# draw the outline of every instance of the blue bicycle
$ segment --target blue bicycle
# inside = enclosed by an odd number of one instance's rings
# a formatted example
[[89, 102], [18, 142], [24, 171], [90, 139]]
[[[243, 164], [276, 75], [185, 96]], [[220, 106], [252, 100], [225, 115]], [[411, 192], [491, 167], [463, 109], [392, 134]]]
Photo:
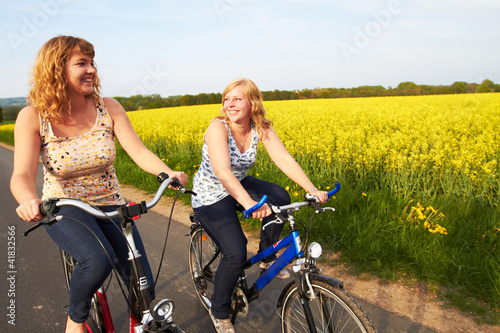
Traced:
[[[249, 268], [266, 258], [284, 249], [271, 266], [264, 270], [258, 279], [248, 288], [245, 271], [239, 280], [232, 297], [231, 320], [234, 324], [238, 314], [248, 314], [248, 306], [281, 270], [294, 261], [292, 268], [294, 279], [283, 289], [276, 305], [276, 309], [281, 319], [281, 331], [286, 333], [299, 332], [375, 332], [373, 325], [359, 305], [344, 291], [342, 282], [334, 278], [322, 275], [315, 262], [322, 252], [321, 245], [315, 242], [309, 243], [309, 232], [314, 214], [336, 209], [329, 207], [321, 207], [317, 198], [307, 193], [304, 201], [282, 206], [270, 206], [276, 219], [266, 224], [263, 228], [272, 223], [285, 223], [280, 217], [280, 213], [287, 213], [291, 232], [276, 244], [248, 259], [244, 269]], [[190, 233], [189, 256], [189, 264], [191, 276], [198, 297], [207, 310], [210, 308], [216, 273], [221, 257], [220, 251], [198, 221], [196, 215], [191, 214], [192, 225]], [[306, 229], [306, 241], [302, 244], [295, 217], [296, 212], [307, 205], [314, 209]], [[252, 212], [261, 207], [268, 200], [265, 195], [257, 205], [243, 212], [245, 217], [250, 217]], [[328, 193], [329, 197], [339, 191], [340, 185], [337, 181], [335, 189]]]

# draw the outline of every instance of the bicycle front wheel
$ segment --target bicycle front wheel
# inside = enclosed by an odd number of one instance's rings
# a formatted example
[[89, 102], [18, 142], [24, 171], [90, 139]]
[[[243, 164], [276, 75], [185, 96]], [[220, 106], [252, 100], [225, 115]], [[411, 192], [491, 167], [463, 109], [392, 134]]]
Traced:
[[216, 245], [201, 226], [197, 226], [191, 231], [189, 249], [189, 266], [192, 280], [198, 297], [206, 309], [209, 310], [211, 306], [211, 298], [214, 291], [215, 277], [217, 269], [221, 259], [221, 255]]
[[286, 293], [284, 297], [281, 313], [282, 321], [282, 332], [287, 333], [306, 332], [310, 332], [308, 321], [306, 317], [303, 302], [307, 303], [315, 326], [316, 332], [337, 332], [335, 333], [349, 332], [372, 333], [376, 331], [364, 312], [359, 306], [344, 290], [339, 287], [324, 281], [312, 280], [311, 284], [315, 297], [309, 301], [305, 301], [299, 294], [297, 285], [293, 284]]
[[[94, 293], [88, 319], [86, 321], [86, 326], [88, 331], [92, 333], [105, 333], [107, 332], [102, 314], [99, 300], [97, 294]], [[74, 268], [77, 264], [76, 260], [67, 254], [64, 250], [60, 249], [61, 256], [62, 260], [66, 283], [69, 293], [70, 287], [70, 282], [72, 273]]]

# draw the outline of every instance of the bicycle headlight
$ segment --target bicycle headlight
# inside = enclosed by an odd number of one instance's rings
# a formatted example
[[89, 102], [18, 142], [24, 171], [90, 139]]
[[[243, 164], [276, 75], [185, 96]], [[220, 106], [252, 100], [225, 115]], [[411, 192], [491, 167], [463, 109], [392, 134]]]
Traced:
[[320, 244], [316, 242], [313, 242], [309, 245], [308, 250], [309, 256], [315, 259], [316, 259], [321, 256], [322, 252], [322, 248]]
[[156, 300], [151, 303], [150, 310], [152, 315], [154, 319], [157, 323], [166, 321], [170, 319], [174, 311], [174, 302], [168, 299], [162, 299], [160, 300]]

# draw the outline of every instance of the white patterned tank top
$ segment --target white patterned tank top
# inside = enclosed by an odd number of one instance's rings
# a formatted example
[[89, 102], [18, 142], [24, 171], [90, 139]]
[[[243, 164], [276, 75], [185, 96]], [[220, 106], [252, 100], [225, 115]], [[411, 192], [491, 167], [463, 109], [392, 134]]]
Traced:
[[96, 121], [93, 127], [88, 133], [74, 137], [58, 137], [54, 135], [50, 121], [40, 116], [41, 156], [44, 172], [43, 199], [51, 197], [80, 199], [95, 205], [109, 205], [124, 204], [125, 200], [121, 196], [119, 185], [113, 165], [116, 154], [114, 138], [113, 122], [102, 100], [96, 105], [97, 111]]
[[[192, 196], [192, 208], [210, 205], [219, 201], [229, 195], [229, 194], [216, 175], [212, 168], [208, 152], [208, 145], [204, 142], [202, 150], [202, 161], [198, 170], [193, 179], [193, 191], [197, 193], [197, 196]], [[217, 120], [223, 122], [229, 134], [228, 143], [230, 155], [231, 170], [238, 180], [241, 181], [246, 177], [249, 170], [255, 163], [257, 154], [257, 147], [260, 140], [257, 131], [252, 123], [252, 136], [250, 148], [243, 153], [241, 153], [236, 144], [236, 142], [228, 125], [224, 120]]]

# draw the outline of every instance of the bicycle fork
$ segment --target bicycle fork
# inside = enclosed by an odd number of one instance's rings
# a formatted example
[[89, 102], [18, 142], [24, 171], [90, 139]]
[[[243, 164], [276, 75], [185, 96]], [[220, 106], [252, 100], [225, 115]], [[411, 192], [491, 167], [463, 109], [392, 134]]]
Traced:
[[133, 237], [133, 226], [130, 225], [122, 229], [129, 245], [129, 255], [128, 259], [131, 267], [131, 288], [130, 295], [131, 327], [134, 333], [141, 333], [145, 331], [144, 328], [154, 325], [163, 332], [160, 328], [164, 323], [170, 326], [170, 331], [183, 332], [179, 330], [173, 321], [172, 316], [174, 309], [174, 305], [172, 301], [168, 299], [158, 299], [153, 301], [149, 282], [146, 276], [140, 252], [136, 249]]
[[[303, 308], [305, 317], [308, 324], [309, 330], [312, 333], [316, 333], [316, 328], [313, 316], [308, 302], [316, 297], [312, 288], [309, 282], [309, 276], [308, 272], [303, 272], [301, 275], [302, 267], [306, 260], [305, 258], [298, 258], [292, 268], [294, 274], [295, 284], [296, 284], [300, 302]], [[304, 288], [309, 289], [304, 291]]]

